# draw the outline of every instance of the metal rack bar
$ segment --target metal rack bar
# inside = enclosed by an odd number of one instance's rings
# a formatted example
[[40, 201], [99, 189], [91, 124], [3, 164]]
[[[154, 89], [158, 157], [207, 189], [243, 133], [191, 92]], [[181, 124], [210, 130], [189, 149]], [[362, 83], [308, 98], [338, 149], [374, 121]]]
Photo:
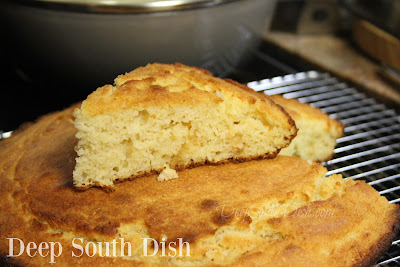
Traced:
[[[373, 186], [392, 203], [400, 203], [400, 116], [395, 110], [389, 109], [382, 103], [355, 88], [351, 87], [328, 74], [315, 71], [309, 71], [248, 83], [248, 86], [257, 91], [262, 91], [269, 95], [276, 94], [282, 94], [288, 98], [296, 98], [313, 106], [319, 108], [333, 118], [345, 123], [344, 136], [338, 139], [334, 157], [323, 164], [328, 170], [327, 175], [340, 173], [347, 179], [366, 179], [369, 184]], [[396, 266], [400, 264], [400, 233], [393, 242], [391, 247], [379, 261], [377, 266]], [[11, 136], [12, 132], [0, 132], [0, 140]]]
[[[380, 103], [376, 99], [369, 97], [363, 92], [356, 88], [350, 87], [328, 73], [322, 73], [315, 71], [310, 71], [248, 83], [248, 86], [258, 91], [262, 91], [268, 95], [281, 94], [287, 98], [296, 98], [300, 101], [319, 108], [333, 118], [345, 123], [344, 136], [338, 139], [334, 157], [323, 164], [328, 170], [327, 175], [341, 173], [345, 179], [366, 179], [369, 184], [373, 186], [392, 203], [400, 203], [400, 116], [395, 110], [387, 108], [384, 103]], [[400, 266], [400, 233], [389, 250], [383, 256], [376, 266]]]

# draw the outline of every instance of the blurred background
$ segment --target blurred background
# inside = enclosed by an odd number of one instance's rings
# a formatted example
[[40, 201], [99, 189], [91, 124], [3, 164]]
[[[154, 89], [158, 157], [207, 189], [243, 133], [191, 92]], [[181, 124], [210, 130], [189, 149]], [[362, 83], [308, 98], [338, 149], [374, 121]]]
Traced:
[[400, 66], [400, 1], [370, 0], [184, 0], [180, 1], [122, 0], [111, 1], [91, 0], [9, 0], [1, 2], [0, 23], [2, 40], [0, 50], [2, 60], [0, 109], [1, 113], [0, 130], [5, 132], [15, 130], [21, 123], [34, 120], [45, 113], [61, 109], [82, 100], [99, 86], [111, 83], [116, 76], [152, 62], [172, 63], [177, 62], [206, 68], [218, 76], [231, 78], [243, 83], [302, 71], [315, 70], [327, 71], [349, 82], [356, 84], [385, 99], [395, 106], [400, 104], [399, 76]]

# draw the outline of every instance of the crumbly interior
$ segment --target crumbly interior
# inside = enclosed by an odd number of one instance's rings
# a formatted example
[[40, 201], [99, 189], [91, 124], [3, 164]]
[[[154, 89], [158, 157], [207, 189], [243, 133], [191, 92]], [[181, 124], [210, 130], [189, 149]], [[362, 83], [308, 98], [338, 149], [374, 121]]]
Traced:
[[196, 105], [173, 105], [162, 108], [155, 106], [142, 109], [124, 109], [94, 116], [83, 116], [77, 109], [75, 125], [78, 130], [77, 137], [79, 141], [76, 150], [78, 155], [74, 172], [74, 182], [76, 186], [84, 187], [89, 185], [112, 186], [115, 179], [123, 179], [153, 171], [160, 172], [167, 165], [174, 169], [179, 169], [189, 165], [203, 164], [207, 162], [215, 163], [228, 159], [238, 159], [262, 157], [269, 153], [274, 154], [281, 148], [284, 137], [289, 135], [287, 130], [279, 122], [267, 121], [266, 116], [252, 106], [238, 99], [225, 97], [222, 102], [196, 103]]
[[343, 124], [336, 120], [330, 117], [320, 109], [313, 107], [306, 103], [302, 103], [295, 99], [287, 99], [280, 95], [273, 95], [268, 97], [283, 107], [294, 120], [298, 129], [297, 136], [292, 141], [289, 146], [281, 150], [280, 155], [299, 157], [305, 160], [317, 161], [320, 162], [328, 160], [332, 157], [336, 143], [337, 138], [340, 138], [343, 134]]
[[298, 128], [297, 136], [293, 139], [289, 146], [285, 148], [280, 151], [280, 155], [299, 157], [303, 159], [315, 161], [323, 161], [327, 159], [333, 154], [334, 149], [336, 145], [336, 140], [338, 136], [334, 132], [330, 131], [332, 129], [326, 129], [319, 124], [319, 121], [315, 121], [311, 120], [309, 121], [300, 119], [295, 121]]
[[176, 170], [169, 168], [169, 166], [165, 166], [167, 167], [158, 175], [157, 180], [163, 182], [161, 181], [166, 181], [177, 178], [179, 177], [178, 172], [177, 174]]

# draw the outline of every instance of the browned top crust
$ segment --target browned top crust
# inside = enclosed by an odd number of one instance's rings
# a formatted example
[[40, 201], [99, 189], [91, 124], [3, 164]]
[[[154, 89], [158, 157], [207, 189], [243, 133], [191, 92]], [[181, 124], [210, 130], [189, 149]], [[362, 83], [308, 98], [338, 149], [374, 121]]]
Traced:
[[[63, 246], [63, 254], [57, 259], [57, 263], [64, 266], [79, 265], [107, 265], [111, 264], [145, 266], [151, 265], [123, 258], [91, 257], [71, 258], [71, 237], [83, 237], [89, 240], [110, 240], [118, 236], [120, 227], [126, 224], [135, 223], [144, 225], [150, 237], [158, 239], [165, 234], [170, 241], [179, 237], [194, 244], [206, 237], [214, 234], [221, 226], [230, 225], [236, 228], [249, 227], [255, 218], [250, 214], [231, 215], [233, 210], [243, 210], [266, 201], [284, 201], [295, 196], [309, 202], [316, 189], [315, 180], [326, 172], [320, 164], [308, 164], [301, 159], [279, 156], [275, 159], [214, 166], [204, 166], [179, 172], [179, 179], [161, 183], [157, 181], [155, 176], [140, 178], [116, 185], [117, 190], [111, 193], [95, 188], [78, 192], [72, 185], [76, 141], [72, 118], [73, 107], [63, 111], [44, 116], [37, 122], [28, 126], [8, 139], [0, 142], [0, 235], [0, 254], [8, 254], [8, 237], [18, 237], [26, 242], [59, 241]], [[265, 223], [280, 232], [283, 237], [275, 242], [265, 242], [240, 257], [232, 264], [242, 266], [270, 264], [276, 266], [294, 265], [299, 266], [351, 266], [360, 263], [367, 265], [376, 259], [390, 243], [394, 235], [398, 220], [398, 205], [390, 204], [371, 187], [363, 182], [347, 181], [343, 196], [336, 195], [325, 201], [312, 202], [287, 216], [270, 219]], [[17, 263], [27, 265], [40, 265], [49, 263], [49, 258], [29, 257], [25, 254], [13, 260]], [[330, 216], [320, 216], [322, 210], [329, 211]], [[226, 213], [221, 213], [220, 206], [226, 207]]]
[[124, 108], [173, 105], [189, 105], [193, 103], [209, 102], [211, 101], [218, 102], [223, 100], [216, 94], [231, 95], [251, 104], [256, 106], [258, 110], [266, 114], [275, 120], [287, 124], [287, 129], [295, 125], [290, 116], [262, 94], [256, 92], [248, 87], [228, 79], [224, 80], [216, 77], [206, 70], [177, 63], [173, 64], [167, 64], [153, 63], [144, 67], [140, 67], [130, 72], [123, 75], [119, 75], [115, 80], [115, 86], [107, 85], [99, 88], [91, 94], [88, 97], [83, 103], [81, 108], [84, 115], [93, 116]]
[[[81, 108], [75, 111], [78, 142], [76, 149], [79, 156], [74, 173], [74, 185], [84, 190], [92, 186], [113, 187], [113, 183], [116, 179], [123, 180], [154, 172], [161, 172], [166, 165], [174, 169], [188, 168], [206, 163], [217, 163], [275, 157], [281, 149], [288, 146], [297, 133], [297, 129], [293, 120], [283, 109], [265, 96], [239, 83], [214, 77], [207, 71], [199, 68], [186, 66], [181, 64], [164, 64], [154, 63], [134, 70], [115, 79], [115, 86], [106, 85], [97, 89], [82, 102]], [[134, 121], [125, 118], [136, 118], [125, 113], [139, 111], [137, 118], [141, 118], [142, 114], [151, 114], [140, 127]], [[121, 149], [131, 151], [126, 153], [111, 146], [110, 139], [120, 141], [129, 140], [126, 145], [120, 145]], [[106, 155], [117, 154], [121, 152], [119, 159], [124, 156], [127, 158], [125, 166], [114, 157], [108, 160]], [[250, 120], [249, 127], [239, 125], [238, 115]], [[157, 139], [165, 139], [172, 146], [161, 146]], [[132, 129], [148, 131], [144, 134], [134, 134]], [[184, 114], [193, 110], [198, 110], [199, 116], [194, 112], [190, 115]], [[134, 160], [130, 155], [140, 157], [144, 161]], [[114, 153], [105, 153], [108, 145]], [[110, 128], [109, 118], [116, 124]], [[206, 131], [205, 127], [217, 130]], [[146, 141], [139, 140], [145, 135]], [[174, 138], [180, 142], [173, 142]], [[186, 111], [181, 113], [175, 110]], [[146, 134], [151, 132], [156, 134]], [[165, 133], [165, 137], [160, 137]], [[164, 148], [161, 152], [160, 147]]]
[[272, 95], [267, 97], [272, 100], [277, 104], [283, 107], [288, 113], [294, 121], [306, 120], [312, 122], [319, 122], [318, 126], [323, 128], [327, 133], [332, 132], [332, 136], [339, 138], [343, 136], [343, 131], [344, 127], [343, 123], [331, 118], [325, 113], [318, 108], [311, 107], [311, 106], [305, 103], [301, 103], [296, 99], [287, 99], [280, 95]]
[[[373, 188], [362, 181], [357, 181], [354, 185], [345, 189], [345, 193], [342, 197], [334, 196], [327, 201], [316, 201], [291, 213], [286, 217], [270, 219], [269, 221], [274, 227], [289, 235], [283, 241], [267, 244], [259, 249], [261, 253], [253, 253], [247, 257], [242, 257], [240, 263], [255, 264], [264, 258], [274, 262], [274, 266], [373, 266], [390, 245], [399, 227], [400, 215], [398, 205], [388, 211], [382, 211], [379, 207], [385, 200], [376, 197], [377, 193]], [[376, 239], [377, 235], [381, 235], [378, 242], [371, 241]], [[352, 235], [358, 236], [351, 241]], [[373, 201], [379, 201], [378, 205]]]

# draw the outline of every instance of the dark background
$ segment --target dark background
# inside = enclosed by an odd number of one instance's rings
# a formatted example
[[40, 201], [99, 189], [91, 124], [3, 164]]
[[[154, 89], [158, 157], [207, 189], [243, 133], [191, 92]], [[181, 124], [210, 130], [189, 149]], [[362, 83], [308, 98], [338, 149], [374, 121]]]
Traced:
[[[22, 123], [36, 120], [39, 117], [47, 113], [63, 109], [73, 104], [83, 100], [100, 85], [85, 85], [79, 81], [56, 80], [40, 81], [33, 79], [18, 63], [18, 53], [9, 41], [13, 40], [9, 40], [0, 44], [0, 55], [2, 60], [3, 68], [1, 72], [1, 79], [0, 88], [1, 92], [0, 109], [1, 118], [0, 123], [0, 131], [6, 132], [17, 129]], [[317, 68], [293, 55], [289, 54], [273, 44], [262, 42], [258, 48], [247, 52], [242, 61], [236, 66], [230, 66], [229, 71], [224, 77], [233, 79], [242, 83], [308, 70]], [[212, 69], [208, 69], [217, 76], [220, 76]], [[108, 83], [113, 83], [112, 78]], [[30, 70], [32, 73], [36, 70]], [[68, 73], [65, 78], [68, 79]]]

